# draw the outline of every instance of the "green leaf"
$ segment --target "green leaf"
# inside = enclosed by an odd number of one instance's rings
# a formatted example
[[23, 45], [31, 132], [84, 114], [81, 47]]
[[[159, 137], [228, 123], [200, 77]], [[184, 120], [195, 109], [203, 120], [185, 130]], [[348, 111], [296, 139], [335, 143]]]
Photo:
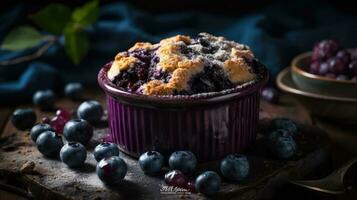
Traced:
[[2, 44], [2, 48], [8, 50], [14, 51], [21, 50], [33, 47], [37, 45], [46, 38], [46, 37], [39, 32], [35, 29], [29, 26], [21, 26], [9, 32], [7, 36], [5, 38]]
[[83, 58], [87, 53], [89, 48], [89, 42], [87, 34], [84, 31], [76, 29], [72, 26], [66, 28], [64, 33], [65, 39], [65, 50], [68, 56], [70, 57], [74, 64], [78, 65]]
[[68, 7], [61, 4], [50, 4], [43, 9], [39, 11], [39, 12], [32, 16], [33, 21], [39, 26], [45, 30], [53, 34], [58, 35], [62, 34], [64, 29], [69, 21], [71, 20], [71, 9]]
[[84, 27], [90, 26], [91, 25], [97, 20], [99, 13], [99, 2], [98, 0], [94, 0], [92, 1], [87, 3], [81, 7], [78, 8], [74, 10], [74, 11], [72, 14], [72, 20], [80, 24]]

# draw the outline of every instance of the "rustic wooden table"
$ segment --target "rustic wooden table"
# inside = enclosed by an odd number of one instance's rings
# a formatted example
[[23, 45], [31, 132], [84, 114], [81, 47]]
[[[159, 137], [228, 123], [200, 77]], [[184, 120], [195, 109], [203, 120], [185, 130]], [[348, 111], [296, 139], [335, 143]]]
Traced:
[[[150, 177], [144, 175], [137, 165], [136, 160], [123, 154], [121, 155], [126, 161], [129, 166], [129, 171], [124, 183], [114, 188], [108, 188], [101, 183], [96, 176], [94, 170], [96, 163], [89, 152], [85, 167], [79, 170], [70, 170], [57, 160], [44, 159], [38, 152], [29, 138], [26, 132], [19, 132], [7, 120], [15, 107], [2, 107], [0, 111], [0, 143], [1, 147], [0, 154], [0, 199], [25, 199], [38, 198], [45, 199], [49, 198], [56, 199], [105, 199], [109, 198], [130, 199], [174, 199], [178, 198], [203, 199], [204, 197], [198, 194], [182, 195], [169, 195], [160, 193], [160, 188], [163, 183], [162, 176]], [[341, 163], [351, 157], [356, 150], [357, 138], [353, 134], [352, 127], [337, 126], [323, 120], [312, 119], [306, 111], [287, 96], [283, 96], [279, 104], [275, 105], [262, 101], [260, 119], [263, 128], [269, 120], [276, 117], [287, 117], [299, 122], [303, 135], [298, 139], [299, 147], [299, 152], [292, 160], [288, 161], [275, 160], [265, 153], [263, 141], [260, 136], [255, 146], [246, 152], [252, 163], [252, 174], [246, 182], [237, 183], [224, 182], [220, 193], [214, 198], [221, 199], [267, 199], [271, 198], [278, 199], [311, 199], [349, 199], [357, 198], [356, 193], [353, 188], [347, 194], [338, 196], [327, 196], [300, 189], [286, 183], [286, 179], [314, 178], [324, 176]], [[95, 137], [88, 148], [89, 150], [106, 134], [106, 127], [97, 127]], [[72, 102], [66, 99], [59, 99], [57, 106], [69, 109], [75, 109], [80, 102]], [[86, 93], [87, 98], [100, 100], [104, 105], [103, 94], [98, 90], [93, 90]], [[52, 116], [53, 112], [46, 113], [36, 110], [38, 116]], [[216, 163], [202, 164], [200, 168], [211, 168]], [[32, 161], [36, 165], [33, 167], [27, 167]], [[312, 124], [318, 125], [321, 129], [315, 128]], [[327, 134], [332, 138], [332, 142], [328, 139]]]

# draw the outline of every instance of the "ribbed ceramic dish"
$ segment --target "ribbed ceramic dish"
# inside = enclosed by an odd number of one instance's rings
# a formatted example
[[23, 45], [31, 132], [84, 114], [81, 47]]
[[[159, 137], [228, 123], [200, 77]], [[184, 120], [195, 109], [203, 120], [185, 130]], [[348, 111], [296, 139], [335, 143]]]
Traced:
[[221, 158], [230, 153], [235, 153], [240, 152], [250, 146], [256, 140], [256, 133], [259, 116], [259, 106], [260, 90], [267, 80], [269, 76], [264, 68], [263, 79], [256, 82], [220, 92], [194, 95], [174, 96], [150, 96], [130, 93], [119, 89], [108, 80], [107, 75], [110, 65], [109, 63], [101, 69], [98, 75], [98, 82], [106, 94], [110, 133], [112, 141], [118, 144], [122, 151], [137, 158], [142, 153], [149, 150], [158, 150], [165, 154], [168, 154], [176, 150], [191, 150], [197, 157], [200, 162], [216, 160]]
[[309, 66], [311, 58], [311, 52], [306, 52], [295, 57], [292, 61], [291, 65], [292, 73], [291, 71], [292, 78], [296, 84], [299, 88], [305, 91], [323, 95], [341, 97], [346, 97], [357, 98], [357, 82], [348, 80], [339, 80], [331, 78], [321, 76], [310, 73], [308, 71]]

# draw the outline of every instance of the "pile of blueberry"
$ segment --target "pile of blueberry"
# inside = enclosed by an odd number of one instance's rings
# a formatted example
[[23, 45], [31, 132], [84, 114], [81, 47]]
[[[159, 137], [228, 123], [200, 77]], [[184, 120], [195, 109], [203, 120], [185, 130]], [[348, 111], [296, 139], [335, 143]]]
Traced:
[[341, 47], [336, 41], [332, 40], [323, 40], [318, 43], [314, 46], [309, 71], [314, 74], [336, 79], [339, 80], [348, 80], [357, 81], [357, 49], [350, 49], [352, 50], [342, 49]]

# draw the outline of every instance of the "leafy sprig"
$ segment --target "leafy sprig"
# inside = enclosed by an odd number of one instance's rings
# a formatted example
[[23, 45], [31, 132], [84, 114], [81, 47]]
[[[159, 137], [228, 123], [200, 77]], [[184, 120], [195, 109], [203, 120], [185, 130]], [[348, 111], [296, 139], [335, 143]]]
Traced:
[[48, 5], [37, 13], [30, 17], [38, 27], [50, 34], [50, 35], [42, 33], [35, 28], [30, 26], [20, 26], [9, 32], [3, 41], [1, 48], [7, 50], [14, 51], [18, 51], [34, 47], [43, 42], [53, 41], [54, 37], [64, 36], [64, 48], [66, 53], [75, 65], [79, 64], [89, 50], [89, 40], [85, 29], [91, 26], [97, 20], [99, 13], [99, 0], [93, 0], [73, 10], [66, 6], [58, 3]]

